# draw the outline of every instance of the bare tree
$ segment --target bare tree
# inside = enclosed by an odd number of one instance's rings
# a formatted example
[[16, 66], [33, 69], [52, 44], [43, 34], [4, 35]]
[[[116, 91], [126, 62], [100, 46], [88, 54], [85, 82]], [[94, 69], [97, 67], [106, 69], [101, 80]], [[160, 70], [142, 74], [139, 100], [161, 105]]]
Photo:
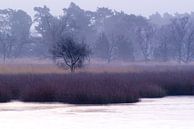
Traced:
[[12, 57], [16, 57], [20, 55], [21, 52], [24, 45], [28, 43], [29, 43], [30, 32], [31, 22], [32, 24], [31, 18], [28, 14], [21, 10], [3, 9], [5, 10], [0, 10], [0, 37], [1, 49], [1, 54], [3, 54], [4, 62], [6, 58], [12, 56]]
[[184, 62], [186, 62], [187, 63], [190, 59], [192, 55], [192, 49], [194, 37], [193, 39], [194, 34], [193, 23], [193, 22], [189, 17], [185, 16], [183, 17], [179, 17], [174, 19], [171, 24], [171, 30], [172, 34], [173, 34], [171, 38], [175, 39], [174, 40], [174, 45], [177, 49], [177, 58], [179, 63]]
[[169, 60], [174, 58], [174, 47], [172, 41], [171, 35], [172, 35], [169, 28], [169, 25], [165, 25], [161, 27], [160, 27], [157, 32], [155, 37], [157, 40], [157, 48], [155, 50], [154, 55], [157, 60], [163, 61], [165, 62]]
[[117, 40], [116, 42], [116, 37], [112, 32], [110, 36], [109, 35], [110, 39], [109, 37], [109, 43], [108, 54], [107, 58], [108, 62], [109, 63], [116, 58], [116, 52], [117, 48], [116, 44]]
[[21, 10], [19, 10], [11, 12], [13, 13], [10, 17], [10, 22], [9, 20], [10, 24], [11, 32], [11, 37], [12, 37], [14, 38], [11, 38], [15, 40], [12, 40], [14, 45], [14, 50], [13, 57], [18, 57], [22, 56], [22, 53], [25, 45], [28, 45], [30, 42], [30, 38], [29, 40], [30, 34], [30, 29], [32, 24], [32, 20], [31, 18], [25, 11]]
[[191, 59], [194, 53], [193, 54], [194, 44], [194, 30], [193, 26], [194, 28], [194, 22], [193, 24], [194, 20], [193, 22], [190, 18], [187, 24], [187, 28], [186, 33], [184, 37], [184, 41], [183, 44], [184, 42], [183, 49], [183, 62], [188, 63], [190, 60], [191, 62]]
[[188, 22], [188, 18], [186, 17], [183, 18], [177, 18], [173, 19], [172, 23], [171, 24], [171, 33], [173, 34], [171, 38], [175, 39], [174, 40], [174, 43], [177, 50], [177, 59], [180, 64], [182, 61], [182, 52], [183, 44], [184, 40], [183, 42], [185, 36], [187, 23]]
[[11, 39], [12, 39], [11, 36], [12, 38], [11, 29], [10, 18], [12, 14], [13, 10], [9, 9], [4, 9], [6, 10], [0, 10], [0, 52], [5, 63], [7, 57], [9, 57], [11, 53], [13, 47], [13, 43]]
[[[43, 42], [44, 43], [45, 43], [48, 48], [47, 47], [47, 51], [52, 45], [55, 41], [56, 40], [55, 37], [56, 36], [58, 31], [57, 29], [59, 29], [58, 27], [59, 23], [58, 22], [59, 20], [53, 16], [51, 15], [50, 10], [50, 9], [45, 6], [43, 7], [35, 7], [34, 10], [36, 12], [34, 22], [38, 24], [35, 27], [36, 31], [40, 34], [41, 34], [41, 35]], [[62, 26], [59, 27], [62, 28]]]
[[110, 46], [110, 42], [107, 37], [105, 33], [103, 32], [99, 34], [97, 39], [95, 43], [94, 52], [97, 57], [107, 60], [109, 63], [110, 59], [110, 51], [111, 47]]
[[86, 44], [82, 42], [83, 43], [79, 43], [75, 41], [72, 37], [69, 37], [65, 38], [63, 37], [59, 39], [53, 47], [52, 52], [53, 56], [55, 60], [62, 59], [66, 67], [70, 68], [71, 72], [74, 72], [76, 68], [80, 68], [82, 67], [85, 60], [89, 55], [90, 53], [90, 51]]
[[184, 62], [187, 63], [190, 61], [191, 61], [191, 59], [194, 53], [193, 54], [194, 44], [194, 29], [191, 27], [192, 30], [188, 32], [190, 33], [185, 37], [186, 41], [185, 40], [184, 47], [185, 48], [184, 51], [185, 49], [184, 54]]
[[0, 33], [0, 44], [1, 52], [3, 59], [4, 62], [6, 62], [6, 60], [9, 56], [10, 57], [12, 49], [13, 49], [13, 41], [11, 36], [7, 34], [4, 34]]
[[155, 30], [153, 26], [149, 25], [144, 27], [139, 27], [136, 31], [136, 41], [137, 41], [139, 45], [143, 55], [146, 62], [150, 60], [151, 60], [152, 56], [153, 56], [154, 48], [155, 47], [154, 44], [153, 40], [154, 38]]

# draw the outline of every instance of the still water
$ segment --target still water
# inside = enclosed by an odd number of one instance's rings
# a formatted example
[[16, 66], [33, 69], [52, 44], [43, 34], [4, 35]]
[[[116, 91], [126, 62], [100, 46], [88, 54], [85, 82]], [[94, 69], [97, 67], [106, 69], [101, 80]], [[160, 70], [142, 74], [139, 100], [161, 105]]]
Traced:
[[8, 103], [0, 104], [0, 129], [194, 129], [194, 97], [169, 97], [158, 99], [144, 99], [140, 102], [135, 104], [126, 104], [95, 106], [81, 106], [62, 104], [46, 104], [14, 102]]

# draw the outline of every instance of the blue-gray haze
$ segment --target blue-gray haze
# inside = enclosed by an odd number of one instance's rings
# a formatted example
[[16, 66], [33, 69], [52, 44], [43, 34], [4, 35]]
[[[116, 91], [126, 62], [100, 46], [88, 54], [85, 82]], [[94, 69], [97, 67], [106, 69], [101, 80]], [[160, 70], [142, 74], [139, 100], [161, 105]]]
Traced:
[[194, 0], [134, 0], [84, 0], [1, 0], [0, 3], [0, 8], [9, 8], [22, 9], [26, 11], [31, 14], [34, 14], [33, 9], [34, 6], [39, 6], [46, 5], [50, 8], [51, 8], [53, 14], [57, 14], [62, 13], [61, 9], [68, 6], [70, 2], [71, 1], [72, 1], [79, 5], [81, 8], [95, 11], [97, 7], [99, 7], [103, 6], [118, 10], [122, 10], [127, 13], [140, 14], [146, 16], [150, 15], [156, 12], [163, 13], [168, 12], [173, 14], [177, 12], [180, 13], [190, 12], [194, 10]]
[[[136, 0], [135, 2], [131, 0], [122, 0], [118, 1], [108, 0], [94, 0], [90, 1], [78, 0], [72, 0], [72, 4], [70, 0], [33, 0], [29, 1], [25, 0], [7, 0], [0, 2], [0, 8], [4, 8], [6, 10], [0, 10], [0, 57], [4, 59], [4, 62], [7, 58], [30, 57], [42, 57], [47, 58], [52, 56], [67, 59], [62, 56], [71, 55], [73, 54], [64, 54], [64, 52], [75, 52], [68, 49], [64, 49], [69, 43], [70, 46], [75, 45], [75, 49], [78, 50], [91, 49], [86, 51], [87, 53], [91, 54], [91, 58], [96, 59], [102, 59], [109, 63], [115, 60], [132, 61], [175, 61], [188, 63], [194, 60], [194, 13], [192, 13], [194, 0], [187, 1], [169, 0]], [[61, 14], [65, 14], [60, 17], [53, 16]], [[65, 60], [65, 62], [72, 62], [75, 64], [70, 58], [70, 61]], [[164, 13], [163, 17], [158, 13]], [[83, 53], [84, 59], [87, 54]], [[104, 8], [99, 8], [96, 10], [97, 7], [106, 7]], [[21, 10], [12, 10], [14, 9], [23, 9]], [[126, 15], [128, 14], [136, 14], [134, 15]], [[80, 42], [83, 46], [80, 47]], [[76, 60], [81, 58], [79, 56]], [[66, 40], [70, 38], [72, 40]]]

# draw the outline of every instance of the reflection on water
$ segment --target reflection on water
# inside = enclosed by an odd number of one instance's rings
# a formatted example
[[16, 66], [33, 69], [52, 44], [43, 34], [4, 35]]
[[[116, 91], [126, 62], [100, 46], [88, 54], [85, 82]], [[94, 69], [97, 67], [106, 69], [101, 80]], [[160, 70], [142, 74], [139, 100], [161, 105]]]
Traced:
[[56, 104], [50, 104], [28, 103], [16, 102], [0, 104], [0, 129], [193, 129], [194, 125], [193, 119], [194, 117], [194, 97], [167, 97], [160, 99], [143, 99], [140, 103], [132, 104], [102, 105], [104, 106], [78, 106], [74, 105], [62, 104], [54, 103]]

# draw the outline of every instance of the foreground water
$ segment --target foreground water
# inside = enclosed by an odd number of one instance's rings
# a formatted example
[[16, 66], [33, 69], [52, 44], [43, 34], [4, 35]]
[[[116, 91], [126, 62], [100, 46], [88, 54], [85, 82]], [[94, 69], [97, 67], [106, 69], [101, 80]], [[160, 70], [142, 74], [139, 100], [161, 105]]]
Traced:
[[113, 105], [105, 106], [81, 106], [58, 104], [36, 104], [30, 103], [14, 102], [10, 103], [0, 104], [0, 129], [194, 129], [194, 97], [167, 97], [160, 99], [143, 99], [140, 103], [132, 104]]

